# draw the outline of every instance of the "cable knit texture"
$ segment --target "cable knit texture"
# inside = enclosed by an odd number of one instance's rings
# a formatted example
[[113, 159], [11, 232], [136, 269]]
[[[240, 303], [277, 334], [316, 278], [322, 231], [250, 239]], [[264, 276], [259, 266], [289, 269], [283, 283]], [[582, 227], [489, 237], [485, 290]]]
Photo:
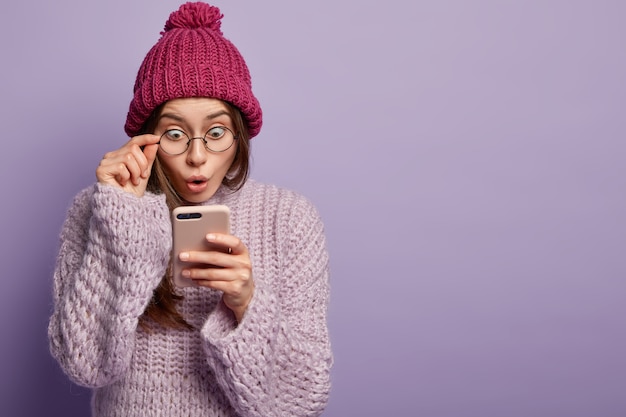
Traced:
[[230, 207], [232, 232], [243, 240], [250, 250], [256, 289], [242, 322], [237, 325], [233, 314], [221, 301], [221, 292], [195, 287], [181, 289], [185, 299], [179, 304], [179, 311], [197, 330], [175, 330], [156, 327], [149, 333], [138, 327], [138, 321], [167, 267], [171, 249], [171, 222], [163, 196], [148, 193], [141, 199], [114, 187], [97, 184], [79, 193], [71, 206], [61, 233], [61, 243], [54, 278], [54, 311], [49, 324], [50, 350], [71, 380], [81, 385], [94, 388], [92, 406], [93, 416], [264, 416], [316, 416], [321, 414], [328, 400], [332, 359], [326, 320], [329, 297], [328, 262], [323, 226], [317, 211], [306, 199], [293, 192], [250, 180], [240, 191], [231, 194], [222, 190], [204, 204], [224, 204]]
[[131, 137], [137, 135], [149, 116], [156, 107], [171, 99], [187, 97], [211, 97], [226, 101], [240, 109], [246, 121], [251, 139], [258, 134], [262, 125], [262, 113], [260, 105], [252, 91], [251, 78], [248, 68], [238, 49], [221, 33], [221, 20], [223, 16], [218, 8], [202, 2], [192, 2], [184, 4], [176, 11], [171, 14], [157, 43], [148, 52], [139, 69], [134, 87], [134, 95], [131, 101], [124, 130]]

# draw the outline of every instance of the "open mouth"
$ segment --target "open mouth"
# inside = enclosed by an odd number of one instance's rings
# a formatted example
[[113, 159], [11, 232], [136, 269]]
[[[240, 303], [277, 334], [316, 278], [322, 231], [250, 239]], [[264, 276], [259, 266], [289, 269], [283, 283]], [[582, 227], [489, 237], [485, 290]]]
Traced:
[[193, 193], [203, 192], [206, 188], [209, 181], [205, 178], [200, 177], [198, 178], [189, 178], [187, 181], [187, 189]]

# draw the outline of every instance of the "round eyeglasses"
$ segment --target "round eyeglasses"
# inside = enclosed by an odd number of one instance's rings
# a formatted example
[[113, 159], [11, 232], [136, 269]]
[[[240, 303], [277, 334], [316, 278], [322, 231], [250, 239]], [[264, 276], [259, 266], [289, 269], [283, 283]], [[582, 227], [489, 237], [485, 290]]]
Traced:
[[233, 144], [237, 138], [231, 130], [224, 126], [214, 126], [205, 133], [204, 137], [189, 137], [182, 129], [169, 129], [162, 134], [159, 143], [161, 149], [167, 154], [174, 156], [184, 153], [189, 147], [192, 140], [199, 139], [203, 141], [205, 148], [209, 151], [219, 153], [228, 150]]

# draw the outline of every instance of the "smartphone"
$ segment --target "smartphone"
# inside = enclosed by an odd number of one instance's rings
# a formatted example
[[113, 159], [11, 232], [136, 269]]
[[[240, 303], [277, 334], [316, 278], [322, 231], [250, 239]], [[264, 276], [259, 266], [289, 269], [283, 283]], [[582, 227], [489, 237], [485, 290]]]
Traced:
[[174, 284], [181, 287], [196, 286], [197, 284], [191, 279], [183, 277], [181, 273], [182, 269], [197, 266], [206, 267], [206, 264], [196, 264], [179, 261], [179, 252], [191, 251], [223, 250], [223, 248], [210, 244], [206, 239], [206, 235], [211, 232], [224, 233], [230, 233], [230, 212], [228, 207], [224, 205], [209, 205], [207, 206], [181, 206], [174, 209], [172, 213], [173, 247], [172, 255], [173, 259], [173, 276], [172, 280]]

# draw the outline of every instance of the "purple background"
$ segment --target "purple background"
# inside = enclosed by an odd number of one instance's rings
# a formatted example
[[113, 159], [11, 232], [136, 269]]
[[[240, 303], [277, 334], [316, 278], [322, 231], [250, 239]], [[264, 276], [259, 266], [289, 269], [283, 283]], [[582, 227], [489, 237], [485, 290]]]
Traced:
[[[625, 118], [626, 94], [626, 4], [622, 1], [489, 0], [361, 1], [223, 1], [215, 2], [225, 14], [222, 28], [247, 59], [265, 115], [264, 130], [253, 142], [253, 177], [295, 189], [311, 198], [325, 219], [332, 258], [333, 287], [330, 322], [336, 360], [332, 398], [325, 416], [533, 417], [626, 416], [626, 337], [625, 328], [626, 218]], [[1, 77], [2, 252], [0, 410], [6, 416], [87, 416], [89, 394], [68, 381], [48, 354], [46, 327], [51, 308], [51, 278], [59, 230], [72, 195], [95, 179], [94, 170], [103, 154], [126, 141], [122, 128], [138, 64], [156, 39], [176, 1], [121, 0], [99, 1], [60, 0], [53, 2], [12, 2], [3, 6]]]

